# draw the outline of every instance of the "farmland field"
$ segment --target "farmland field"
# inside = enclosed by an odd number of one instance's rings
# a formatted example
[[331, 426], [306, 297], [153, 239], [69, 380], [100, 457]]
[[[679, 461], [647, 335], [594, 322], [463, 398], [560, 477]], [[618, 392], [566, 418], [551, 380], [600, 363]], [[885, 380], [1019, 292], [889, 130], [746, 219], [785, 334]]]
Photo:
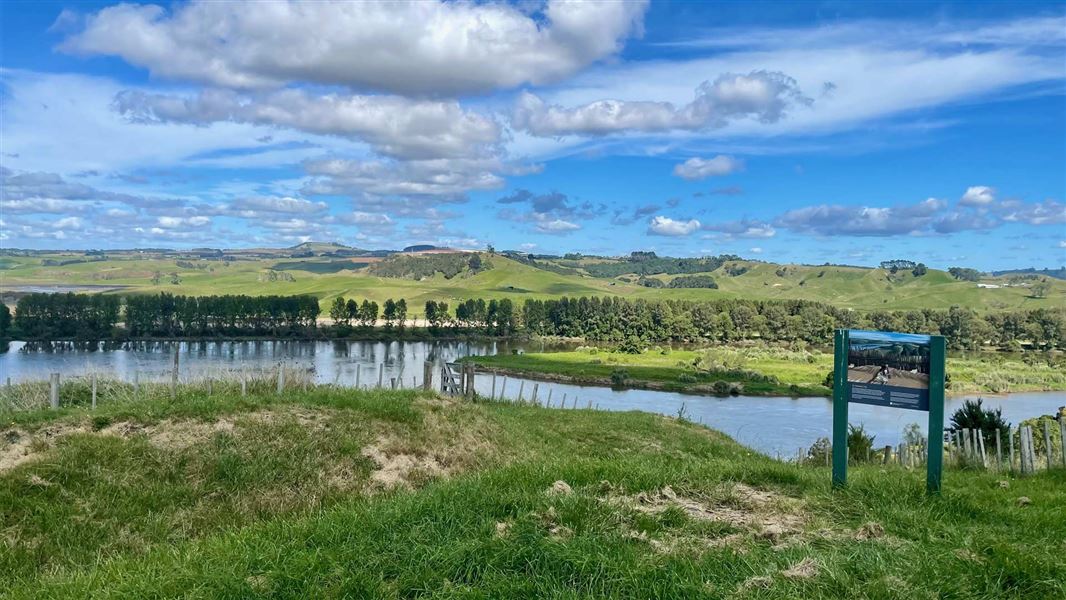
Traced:
[[[471, 298], [523, 300], [595, 295], [655, 299], [701, 299], [724, 298], [813, 300], [859, 310], [942, 308], [958, 305], [983, 311], [1029, 309], [1062, 306], [1066, 299], [1066, 282], [1051, 278], [1045, 297], [1036, 297], [1027, 284], [1011, 284], [1006, 277], [984, 279], [980, 288], [976, 282], [956, 280], [945, 272], [931, 269], [923, 276], [856, 267], [781, 265], [749, 261], [731, 261], [729, 269], [719, 269], [706, 273], [718, 284], [718, 289], [654, 288], [639, 284], [636, 276], [594, 277], [576, 269], [558, 273], [546, 269], [559, 266], [549, 261], [541, 268], [500, 255], [480, 254], [492, 267], [475, 272], [467, 270], [449, 279], [440, 273], [421, 279], [374, 276], [366, 268], [378, 258], [311, 257], [295, 259], [283, 256], [235, 260], [178, 259], [157, 255], [116, 254], [104, 260], [86, 260], [75, 253], [4, 256], [0, 277], [0, 292], [10, 292], [29, 287], [91, 285], [114, 286], [123, 293], [168, 293], [192, 295], [229, 294], [313, 294], [319, 298], [324, 309], [335, 296], [383, 301], [388, 298], [405, 298], [417, 315], [426, 300], [459, 301]], [[648, 277], [667, 282], [674, 276], [661, 274]]]

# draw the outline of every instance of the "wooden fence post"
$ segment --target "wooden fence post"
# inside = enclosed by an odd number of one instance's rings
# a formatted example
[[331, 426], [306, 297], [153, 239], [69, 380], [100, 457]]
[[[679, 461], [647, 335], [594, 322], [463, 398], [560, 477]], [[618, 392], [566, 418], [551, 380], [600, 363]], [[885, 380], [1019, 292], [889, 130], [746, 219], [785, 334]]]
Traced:
[[520, 382], [520, 389], [518, 395], [518, 402], [520, 402], [523, 400], [524, 384], [524, 380]]
[[59, 395], [60, 377], [60, 373], [56, 372], [51, 374], [50, 379], [50, 405], [52, 409], [58, 409], [60, 405]]
[[135, 370], [133, 380], [133, 389], [135, 397], [139, 396], [140, 389], [139, 380], [139, 371]]
[[1001, 471], [1003, 466], [1002, 463], [1002, 443], [1001, 445], [1002, 430], [998, 429], [996, 431], [996, 467], [997, 471]]
[[285, 380], [284, 369], [283, 365], [279, 363], [277, 369], [277, 373], [276, 394], [282, 394], [285, 386]]
[[427, 392], [432, 391], [432, 370], [433, 364], [429, 361], [424, 361], [423, 380], [423, 390]]
[[468, 399], [472, 400], [475, 396], [475, 375], [473, 362], [466, 365], [467, 373], [467, 385], [466, 394]]
[[1027, 425], [1020, 428], [1020, 448], [1021, 470], [1022, 474], [1030, 473], [1032, 465], [1029, 456], [1030, 449], [1029, 444], [1029, 437], [1030, 429]]
[[1052, 468], [1053, 452], [1051, 441], [1050, 428], [1048, 421], [1044, 419], [1043, 423], [1047, 466], [1049, 472]]
[[1031, 473], [1036, 473], [1036, 459], [1035, 444], [1032, 426], [1027, 426], [1027, 439], [1029, 447], [1029, 464]]
[[536, 404], [539, 385], [538, 383], [534, 383], [533, 388], [531, 399], [531, 403]]
[[1066, 416], [1060, 416], [1059, 423], [1060, 432], [1061, 452], [1063, 467], [1066, 468]]
[[987, 468], [987, 458], [986, 454], [984, 441], [983, 436], [983, 432], [979, 429], [975, 430], [979, 445], [982, 468]]
[[247, 387], [246, 374], [244, 369], [242, 367], [240, 374], [240, 383], [241, 395], [242, 397], [247, 395]]
[[1019, 473], [1025, 475], [1027, 471], [1026, 458], [1026, 454], [1025, 427], [1020, 425], [1018, 426], [1018, 433], [1019, 441], [1018, 439], [1019, 467]]
[[550, 407], [553, 390], [552, 388], [549, 388], [549, 390], [547, 398], [545, 403], [545, 407]]
[[361, 365], [357, 364], [355, 368], [355, 389], [360, 389], [361, 385], [360, 386], [361, 372]]
[[505, 398], [505, 394], [507, 382], [507, 377], [505, 374], [502, 381], [500, 394], [499, 398], [502, 400], [506, 399]]
[[378, 378], [377, 386], [380, 390], [383, 384], [383, 368], [384, 366], [382, 362], [380, 365], [379, 363]]
[[495, 371], [493, 371], [492, 376], [490, 399], [494, 401], [496, 398], [496, 379], [497, 375]]
[[1013, 432], [1009, 426], [1007, 429], [1008, 438], [1009, 454], [1009, 466], [1008, 470], [1013, 473], [1014, 472], [1014, 468], [1015, 448], [1014, 443]]
[[97, 375], [94, 371], [91, 375], [91, 407], [94, 411], [97, 406]]
[[179, 344], [175, 342], [170, 387], [170, 394], [173, 401], [177, 396], [177, 386], [179, 374], [179, 365], [180, 361]]
[[890, 445], [885, 445], [883, 452], [882, 464], [887, 465], [890, 460], [892, 451]]

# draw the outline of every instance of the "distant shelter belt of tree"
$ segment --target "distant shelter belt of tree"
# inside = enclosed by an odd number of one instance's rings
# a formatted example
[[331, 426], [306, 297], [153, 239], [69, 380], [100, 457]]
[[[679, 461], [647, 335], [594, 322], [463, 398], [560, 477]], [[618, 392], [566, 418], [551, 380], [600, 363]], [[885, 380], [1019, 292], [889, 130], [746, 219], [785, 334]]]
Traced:
[[[1009, 349], [1066, 349], [1066, 309], [1054, 308], [983, 314], [956, 305], [947, 310], [878, 311], [862, 313], [811, 301], [726, 299], [702, 301], [674, 300], [629, 300], [617, 297], [562, 298], [553, 300], [525, 300], [520, 307], [508, 299], [471, 299], [450, 307], [447, 302], [427, 301], [424, 306], [425, 332], [434, 335], [472, 334], [502, 336], [531, 335], [571, 337], [610, 343], [639, 340], [647, 343], [750, 340], [827, 343], [836, 327], [937, 334], [946, 336], [951, 349], [968, 349], [988, 345]], [[13, 320], [5, 305], [0, 311], [0, 339], [51, 340], [119, 340], [127, 338], [257, 336], [305, 338], [345, 337], [380, 325], [396, 333], [411, 327], [411, 316], [406, 300], [386, 300], [381, 307], [374, 301], [336, 298], [329, 307], [330, 325], [319, 324], [320, 300], [312, 295], [282, 296], [185, 296], [166, 294], [125, 296], [33, 293], [19, 299]]]

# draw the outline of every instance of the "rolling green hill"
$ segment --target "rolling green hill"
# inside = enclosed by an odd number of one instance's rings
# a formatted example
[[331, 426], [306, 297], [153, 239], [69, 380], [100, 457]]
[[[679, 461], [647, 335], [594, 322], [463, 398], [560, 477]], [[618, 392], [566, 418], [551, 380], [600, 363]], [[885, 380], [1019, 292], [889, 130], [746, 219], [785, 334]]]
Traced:
[[[859, 310], [939, 308], [960, 305], [984, 311], [1060, 307], [1066, 304], [1066, 282], [1050, 278], [1045, 298], [1034, 297], [1032, 282], [1014, 283], [1007, 277], [987, 277], [979, 283], [956, 280], [945, 272], [931, 269], [919, 278], [904, 270], [894, 274], [882, 269], [839, 266], [782, 265], [755, 261], [727, 260], [722, 266], [704, 274], [713, 278], [720, 289], [687, 289], [649, 288], [638, 284], [636, 273], [610, 277], [595, 277], [579, 269], [560, 270], [557, 261], [517, 261], [500, 254], [481, 254], [493, 267], [476, 273], [464, 272], [446, 279], [442, 273], [421, 280], [374, 276], [370, 271], [378, 257], [313, 256], [304, 258], [258, 256], [234, 260], [178, 258], [162, 253], [127, 251], [102, 258], [74, 252], [4, 255], [0, 269], [0, 290], [10, 299], [14, 293], [53, 286], [71, 286], [82, 291], [111, 293], [166, 292], [191, 295], [224, 294], [315, 294], [326, 305], [337, 295], [375, 300], [403, 297], [418, 313], [426, 300], [460, 301], [470, 298], [544, 299], [565, 296], [616, 295], [634, 298], [667, 299], [751, 298], [756, 299], [807, 299]], [[665, 283], [683, 275], [651, 274]], [[626, 261], [598, 258], [597, 263]]]

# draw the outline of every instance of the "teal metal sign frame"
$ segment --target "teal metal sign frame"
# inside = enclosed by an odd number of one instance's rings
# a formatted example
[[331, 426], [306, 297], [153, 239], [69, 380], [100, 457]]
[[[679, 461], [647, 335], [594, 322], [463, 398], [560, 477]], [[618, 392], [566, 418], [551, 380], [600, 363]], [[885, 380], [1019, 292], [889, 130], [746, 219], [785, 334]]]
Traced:
[[[832, 482], [834, 487], [841, 488], [846, 485], [848, 456], [847, 444], [848, 428], [848, 402], [856, 401], [865, 403], [928, 411], [928, 429], [927, 490], [928, 494], [938, 494], [941, 489], [943, 454], [943, 438], [946, 346], [943, 336], [928, 336], [928, 389], [927, 408], [923, 402], [913, 405], [896, 404], [890, 401], [869, 400], [870, 394], [865, 394], [858, 400], [852, 400], [852, 382], [848, 381], [849, 355], [851, 348], [851, 334], [855, 333], [857, 337], [873, 333], [840, 329], [835, 332], [834, 340]], [[903, 337], [909, 334], [895, 334]]]

